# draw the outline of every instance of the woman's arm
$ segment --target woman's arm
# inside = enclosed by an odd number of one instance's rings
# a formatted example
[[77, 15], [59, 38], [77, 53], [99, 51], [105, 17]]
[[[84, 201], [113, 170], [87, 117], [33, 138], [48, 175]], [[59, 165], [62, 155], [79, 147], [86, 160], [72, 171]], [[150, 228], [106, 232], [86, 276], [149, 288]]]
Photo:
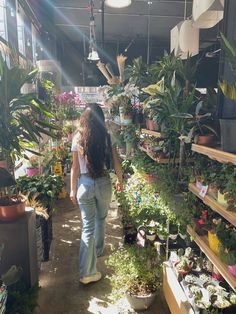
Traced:
[[117, 176], [117, 178], [116, 187], [117, 191], [121, 192], [123, 190], [123, 186], [122, 181], [123, 181], [122, 174], [122, 170], [119, 156], [118, 155], [117, 150], [115, 146], [112, 146], [112, 154], [114, 166], [115, 172]]
[[73, 151], [72, 153], [72, 157], [73, 157], [71, 170], [70, 187], [70, 197], [73, 204], [76, 204], [77, 202], [76, 198], [77, 188], [77, 184], [78, 178], [80, 175], [80, 170], [78, 156], [78, 152]]

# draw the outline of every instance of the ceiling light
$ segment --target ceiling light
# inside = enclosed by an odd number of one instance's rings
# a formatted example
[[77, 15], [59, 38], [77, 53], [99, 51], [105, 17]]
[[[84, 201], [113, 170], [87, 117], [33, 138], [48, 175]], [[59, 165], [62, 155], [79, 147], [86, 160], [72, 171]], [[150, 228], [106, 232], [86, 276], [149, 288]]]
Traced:
[[91, 61], [99, 61], [100, 59], [97, 51], [93, 49], [92, 50], [89, 54], [87, 59]]
[[115, 8], [122, 8], [127, 7], [132, 4], [130, 3], [133, 1], [129, 0], [105, 0], [105, 4], [110, 7]]

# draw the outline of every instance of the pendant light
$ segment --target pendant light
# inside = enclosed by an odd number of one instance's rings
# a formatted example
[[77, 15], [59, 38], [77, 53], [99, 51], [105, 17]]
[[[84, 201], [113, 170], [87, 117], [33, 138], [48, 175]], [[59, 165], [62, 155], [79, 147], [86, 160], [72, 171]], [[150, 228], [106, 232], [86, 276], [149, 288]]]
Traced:
[[184, 19], [184, 21], [182, 21], [175, 26], [171, 31], [170, 38], [171, 40], [170, 44], [171, 48], [171, 52], [174, 51], [174, 54], [182, 59], [187, 59], [189, 55], [190, 56], [193, 56], [199, 53], [199, 29], [195, 27], [194, 26], [192, 20], [187, 20], [186, 17], [186, 4], [187, 4], [186, 0], [185, 0]]
[[94, 7], [94, 3], [93, 0], [90, 0], [89, 4], [90, 6], [90, 25], [89, 23], [90, 30], [89, 47], [89, 54], [87, 59], [90, 61], [96, 61], [100, 60], [97, 50], [96, 45], [95, 27], [95, 20], [93, 11]]
[[219, 21], [223, 19], [224, 9], [224, 0], [195, 0], [193, 1], [192, 14], [194, 23], [194, 27], [195, 26], [199, 28], [210, 28], [216, 25]]
[[115, 8], [122, 8], [127, 7], [132, 4], [130, 3], [133, 1], [129, 0], [105, 0], [105, 4], [110, 7]]

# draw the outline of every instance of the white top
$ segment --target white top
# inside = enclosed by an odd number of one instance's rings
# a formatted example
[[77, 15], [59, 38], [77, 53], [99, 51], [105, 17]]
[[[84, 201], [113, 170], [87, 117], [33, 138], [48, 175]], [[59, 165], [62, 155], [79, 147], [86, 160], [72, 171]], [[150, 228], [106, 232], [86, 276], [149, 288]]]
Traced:
[[[88, 171], [86, 164], [85, 157], [82, 155], [81, 154], [78, 149], [78, 142], [80, 135], [79, 131], [73, 138], [72, 142], [71, 151], [73, 152], [77, 152], [78, 154], [78, 159], [80, 167], [80, 172], [81, 174], [85, 174], [89, 172]], [[111, 135], [111, 145], [114, 145], [114, 140]]]
[[72, 142], [71, 151], [74, 152], [78, 152], [78, 159], [80, 167], [80, 173], [83, 174], [88, 173], [88, 170], [86, 164], [85, 157], [82, 155], [81, 154], [78, 149], [78, 141], [80, 136], [79, 131], [73, 138]]

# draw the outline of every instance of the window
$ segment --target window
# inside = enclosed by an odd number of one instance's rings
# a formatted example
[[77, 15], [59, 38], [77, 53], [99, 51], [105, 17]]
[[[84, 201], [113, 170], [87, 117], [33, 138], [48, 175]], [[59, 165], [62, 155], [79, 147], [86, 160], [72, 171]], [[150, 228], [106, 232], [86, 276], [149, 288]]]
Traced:
[[25, 55], [25, 40], [24, 23], [24, 13], [22, 8], [18, 5], [17, 20], [17, 28], [18, 40], [18, 44], [19, 52]]
[[7, 31], [6, 14], [6, 0], [0, 0], [0, 36], [6, 40], [7, 40]]
[[32, 23], [32, 49], [33, 59], [33, 63], [36, 64], [37, 58], [37, 32], [36, 28], [35, 28]]

